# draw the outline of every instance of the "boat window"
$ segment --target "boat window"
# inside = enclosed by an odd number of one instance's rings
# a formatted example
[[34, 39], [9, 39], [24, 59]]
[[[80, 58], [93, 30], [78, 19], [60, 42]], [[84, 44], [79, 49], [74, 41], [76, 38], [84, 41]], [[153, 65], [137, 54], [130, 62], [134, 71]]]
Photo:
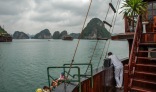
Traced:
[[156, 17], [156, 10], [154, 10], [153, 13]]
[[153, 9], [156, 9], [156, 2], [154, 2], [153, 5]]
[[153, 17], [156, 16], [156, 1], [152, 1], [154, 2], [149, 2], [148, 5], [148, 20], [152, 20], [153, 22]]
[[152, 9], [152, 3], [149, 3], [148, 6], [148, 10]]

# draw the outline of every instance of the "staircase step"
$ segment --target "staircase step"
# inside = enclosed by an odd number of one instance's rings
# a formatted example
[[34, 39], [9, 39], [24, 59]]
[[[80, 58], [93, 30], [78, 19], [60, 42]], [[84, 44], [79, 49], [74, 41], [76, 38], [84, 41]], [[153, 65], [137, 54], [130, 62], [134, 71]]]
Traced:
[[130, 89], [133, 90], [140, 92], [156, 92], [156, 90], [154, 90], [143, 88], [135, 86], [134, 86]]
[[156, 76], [156, 73], [146, 72], [138, 71], [133, 72], [135, 73], [148, 75], [151, 75]]
[[[132, 82], [132, 87], [135, 86], [139, 87], [140, 88], [145, 90], [142, 92], [151, 91], [152, 92], [156, 92], [155, 86], [156, 88], [156, 82], [152, 80], [146, 80], [138, 78], [134, 78]], [[143, 91], [138, 91], [141, 92]]]
[[140, 50], [137, 52], [146, 53], [151, 52], [155, 52], [156, 54], [156, 51], [146, 51]]
[[152, 42], [150, 43], [139, 43], [139, 45], [156, 45], [156, 43]]
[[143, 72], [147, 72], [148, 74], [148, 72], [152, 73], [156, 73], [156, 64], [145, 64], [139, 63], [141, 64], [136, 64], [136, 66], [135, 70], [138, 71]]
[[135, 78], [143, 80], [153, 81], [156, 82], [156, 75], [150, 75], [146, 73], [142, 74], [143, 73], [136, 73], [132, 76]]
[[154, 42], [148, 42], [146, 43], [139, 43], [140, 46], [152, 47], [156, 47], [156, 43]]
[[151, 67], [156, 68], [156, 65], [150, 64], [136, 64], [136, 66], [140, 66], [147, 67]]
[[144, 34], [156, 34], [156, 32], [147, 32], [145, 33], [141, 33]]
[[156, 58], [146, 57], [136, 57], [139, 59], [151, 60], [156, 60]]
[[156, 82], [151, 81], [147, 80], [135, 79], [132, 80], [134, 81], [143, 83], [152, 84], [156, 85]]
[[138, 58], [137, 64], [145, 64], [156, 65], [156, 60], [146, 59]]

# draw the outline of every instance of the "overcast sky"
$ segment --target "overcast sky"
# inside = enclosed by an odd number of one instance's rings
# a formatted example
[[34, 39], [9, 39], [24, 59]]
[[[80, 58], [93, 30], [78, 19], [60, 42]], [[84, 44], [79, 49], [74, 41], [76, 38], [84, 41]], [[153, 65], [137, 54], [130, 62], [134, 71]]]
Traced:
[[[70, 33], [74, 32], [75, 33], [79, 33], [81, 32], [86, 13], [89, 5], [90, 0], [0, 0], [0, 25], [5, 28], [7, 32], [12, 34], [16, 31], [22, 31], [26, 33], [33, 34], [35, 34], [46, 28], [49, 29], [52, 35], [54, 31], [60, 31], [67, 30], [69, 34]], [[87, 24], [92, 18], [98, 18], [102, 20], [104, 20], [106, 15], [106, 11], [108, 10], [108, 4], [111, 0], [93, 0], [90, 12], [87, 20]], [[122, 15], [118, 15], [115, 27], [114, 33], [117, 33], [124, 32], [124, 27], [123, 22]], [[110, 11], [107, 20], [110, 23], [113, 16], [113, 13], [111, 9]], [[112, 0], [113, 2], [113, 6], [114, 4], [115, 8], [118, 0]]]

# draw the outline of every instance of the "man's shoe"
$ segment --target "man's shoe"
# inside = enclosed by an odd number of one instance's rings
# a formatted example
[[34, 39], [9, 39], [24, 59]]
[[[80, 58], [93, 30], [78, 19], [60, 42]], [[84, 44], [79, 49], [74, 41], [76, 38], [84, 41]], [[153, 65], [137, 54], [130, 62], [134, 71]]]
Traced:
[[125, 87], [121, 86], [120, 89], [123, 89]]
[[119, 89], [121, 88], [119, 86], [114, 86]]

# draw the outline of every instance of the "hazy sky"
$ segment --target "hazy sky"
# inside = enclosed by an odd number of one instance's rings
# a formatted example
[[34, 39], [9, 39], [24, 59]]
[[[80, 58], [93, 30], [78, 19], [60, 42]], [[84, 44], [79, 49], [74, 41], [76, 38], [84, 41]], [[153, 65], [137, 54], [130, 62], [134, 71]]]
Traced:
[[[82, 29], [82, 27], [84, 20], [89, 4], [90, 0], [0, 0], [0, 25], [4, 27], [7, 32], [13, 34], [15, 30], [16, 31], [22, 31], [26, 33], [33, 34], [35, 34], [46, 28], [49, 29], [52, 35], [54, 31], [60, 31], [66, 30], [70, 33], [74, 32], [75, 33], [80, 33]], [[106, 14], [107, 9], [108, 11], [108, 4], [111, 0], [93, 0], [90, 12], [87, 20], [87, 24], [92, 18], [99, 18], [104, 21]], [[122, 18], [122, 15], [118, 15], [115, 27], [114, 33], [117, 33], [124, 32], [124, 26], [123, 24], [124, 22]], [[111, 9], [110, 11], [107, 20], [110, 23], [113, 16], [113, 13]], [[115, 8], [118, 0], [112, 0], [113, 2], [113, 6], [114, 4]]]

